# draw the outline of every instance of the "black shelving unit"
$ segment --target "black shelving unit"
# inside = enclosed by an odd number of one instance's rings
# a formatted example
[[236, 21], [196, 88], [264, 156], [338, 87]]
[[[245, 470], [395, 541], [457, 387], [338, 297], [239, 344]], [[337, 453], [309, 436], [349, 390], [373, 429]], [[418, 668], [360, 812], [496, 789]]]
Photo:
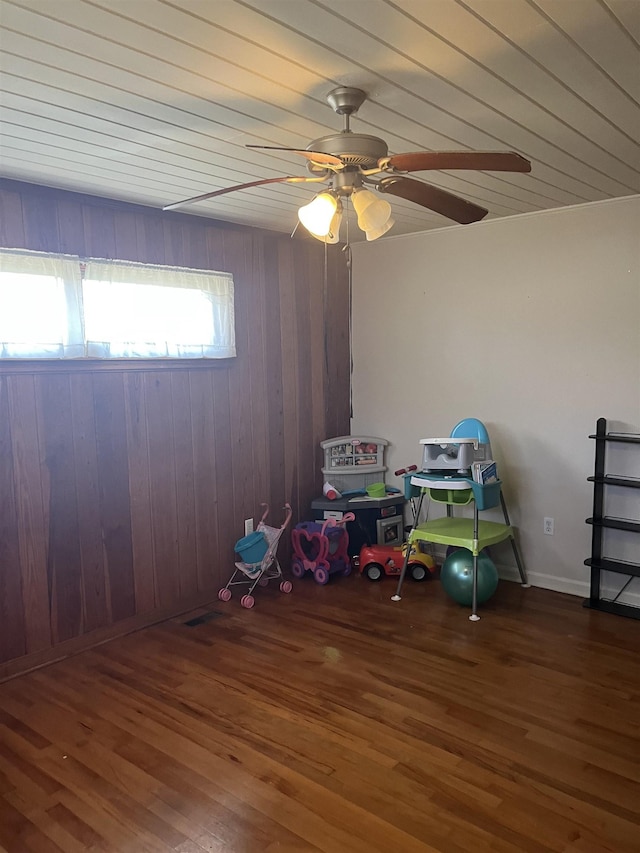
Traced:
[[633, 618], [640, 619], [640, 607], [601, 598], [600, 577], [602, 571], [617, 573], [629, 577], [617, 598], [633, 579], [640, 576], [640, 563], [610, 559], [603, 555], [603, 537], [605, 528], [616, 529], [640, 534], [640, 521], [617, 518], [604, 515], [606, 486], [615, 486], [623, 488], [640, 489], [640, 478], [606, 474], [606, 449], [608, 443], [640, 444], [640, 435], [628, 433], [607, 433], [607, 420], [601, 417], [597, 422], [596, 434], [588, 436], [596, 441], [594, 475], [587, 480], [594, 483], [593, 516], [586, 519], [586, 523], [592, 525], [592, 548], [591, 557], [585, 560], [585, 565], [590, 566], [590, 597], [584, 601], [584, 606], [590, 608]]

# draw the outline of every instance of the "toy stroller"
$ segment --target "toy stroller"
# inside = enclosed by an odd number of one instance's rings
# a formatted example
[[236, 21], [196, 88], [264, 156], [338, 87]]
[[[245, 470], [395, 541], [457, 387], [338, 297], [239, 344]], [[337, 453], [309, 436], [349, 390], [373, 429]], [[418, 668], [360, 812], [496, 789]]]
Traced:
[[284, 508], [286, 512], [285, 519], [281, 527], [275, 528], [264, 524], [270, 508], [263, 502], [264, 512], [255, 532], [236, 542], [236, 552], [246, 559], [235, 562], [235, 569], [226, 586], [219, 590], [218, 597], [221, 601], [229, 601], [232, 596], [231, 586], [245, 586], [247, 590], [240, 600], [242, 606], [250, 610], [255, 604], [253, 593], [256, 585], [267, 586], [270, 580], [281, 579], [279, 588], [282, 593], [289, 593], [293, 590], [290, 580], [284, 580], [281, 567], [277, 558], [277, 549], [281, 535], [289, 524], [292, 516], [291, 504], [286, 503]]

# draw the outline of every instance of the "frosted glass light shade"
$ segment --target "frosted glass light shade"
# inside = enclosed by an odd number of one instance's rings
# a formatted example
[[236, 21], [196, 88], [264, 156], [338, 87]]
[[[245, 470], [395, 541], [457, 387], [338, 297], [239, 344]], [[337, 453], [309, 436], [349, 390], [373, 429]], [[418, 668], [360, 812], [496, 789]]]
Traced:
[[367, 240], [376, 239], [390, 229], [394, 223], [391, 217], [391, 206], [386, 200], [378, 199], [370, 190], [356, 190], [352, 195], [352, 202], [357, 215], [358, 226], [367, 233]]
[[[314, 236], [320, 238], [325, 238], [330, 234], [332, 222], [337, 210], [338, 205], [337, 200], [334, 196], [328, 193], [320, 193], [308, 204], [298, 209], [298, 217], [303, 226]], [[328, 242], [335, 242], [332, 239]]]
[[371, 229], [366, 231], [366, 241], [372, 241], [378, 238], [384, 234], [394, 226], [395, 221], [391, 216], [384, 225], [377, 229]]
[[314, 237], [322, 242], [330, 244], [334, 244], [339, 242], [339, 234], [342, 217], [342, 206], [340, 202], [338, 202], [338, 207], [333, 217], [332, 217], [328, 233], [324, 236], [320, 236], [311, 232], [310, 232]]

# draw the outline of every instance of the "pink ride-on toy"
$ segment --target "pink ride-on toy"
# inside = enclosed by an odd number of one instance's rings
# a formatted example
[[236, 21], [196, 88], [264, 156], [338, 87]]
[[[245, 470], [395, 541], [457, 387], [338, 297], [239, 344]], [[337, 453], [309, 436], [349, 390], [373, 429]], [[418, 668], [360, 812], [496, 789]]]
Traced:
[[218, 598], [225, 602], [230, 600], [232, 596], [231, 587], [238, 586], [247, 588], [240, 601], [242, 606], [249, 609], [256, 603], [252, 593], [257, 585], [267, 586], [271, 579], [280, 579], [279, 589], [282, 593], [290, 593], [292, 589], [291, 581], [283, 579], [283, 573], [276, 554], [281, 535], [290, 522], [292, 514], [290, 503], [285, 504], [285, 520], [279, 529], [264, 524], [270, 508], [263, 502], [264, 511], [254, 533], [236, 542], [236, 553], [241, 554], [246, 559], [235, 562], [235, 569], [225, 587], [221, 588], [218, 593]]
[[347, 551], [349, 539], [345, 524], [355, 519], [354, 513], [346, 513], [340, 521], [330, 518], [323, 522], [301, 522], [292, 531], [293, 558], [291, 569], [293, 575], [300, 579], [308, 571], [312, 572], [316, 582], [323, 585], [327, 583], [331, 574], [340, 573], [346, 576], [351, 573], [351, 562]]

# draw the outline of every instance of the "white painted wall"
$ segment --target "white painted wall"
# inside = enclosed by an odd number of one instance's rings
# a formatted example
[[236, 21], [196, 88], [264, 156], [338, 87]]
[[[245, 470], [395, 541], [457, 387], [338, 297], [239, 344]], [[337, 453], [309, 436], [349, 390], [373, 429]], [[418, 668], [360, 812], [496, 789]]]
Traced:
[[[611, 428], [640, 433], [640, 196], [391, 238], [353, 245], [353, 432], [389, 438], [387, 482], [399, 485], [392, 470], [421, 460], [420, 438], [444, 436], [463, 417], [477, 417], [488, 426], [513, 524], [518, 528], [522, 552], [532, 584], [582, 595], [588, 592], [588, 570], [582, 563], [589, 554], [591, 531], [584, 519], [591, 514], [592, 486], [586, 479], [594, 470], [594, 442], [588, 439], [599, 416], [612, 420]], [[617, 474], [640, 474], [640, 449], [615, 447], [609, 455]], [[610, 557], [640, 559], [640, 537], [618, 532], [609, 539]], [[640, 490], [612, 490], [616, 513], [640, 519]], [[502, 571], [514, 562], [509, 547], [501, 546], [496, 559]], [[543, 535], [543, 517], [555, 518], [555, 535]], [[618, 588], [622, 579], [611, 575], [612, 587]]]

